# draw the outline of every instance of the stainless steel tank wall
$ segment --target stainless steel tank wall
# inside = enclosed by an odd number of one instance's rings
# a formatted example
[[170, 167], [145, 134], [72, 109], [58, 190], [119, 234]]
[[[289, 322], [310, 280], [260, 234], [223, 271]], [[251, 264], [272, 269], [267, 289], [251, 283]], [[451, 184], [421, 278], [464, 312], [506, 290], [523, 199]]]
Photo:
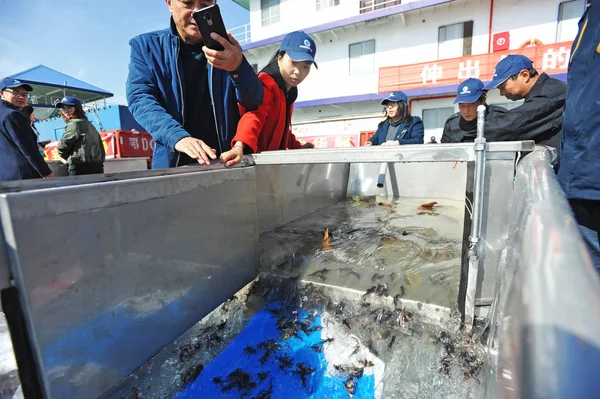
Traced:
[[36, 345], [47, 395], [53, 398], [95, 398], [126, 376], [160, 349], [172, 341], [256, 276], [256, 245], [258, 234], [256, 215], [256, 192], [254, 167], [227, 170], [181, 173], [137, 179], [60, 187], [44, 190], [27, 190], [26, 183], [22, 191], [0, 196], [1, 220], [11, 261], [10, 266], [25, 305], [25, 312], [32, 329], [31, 341]]
[[345, 198], [348, 181], [349, 165], [343, 164], [256, 165], [257, 214], [260, 232], [269, 231], [318, 209]]
[[580, 236], [577, 225], [550, 163], [552, 155], [548, 149], [540, 147], [523, 159], [518, 167], [510, 210], [509, 240], [498, 275], [491, 315], [491, 329], [488, 344], [492, 365], [485, 382], [487, 398], [585, 398], [598, 397], [600, 382], [598, 375], [600, 365], [600, 282]]

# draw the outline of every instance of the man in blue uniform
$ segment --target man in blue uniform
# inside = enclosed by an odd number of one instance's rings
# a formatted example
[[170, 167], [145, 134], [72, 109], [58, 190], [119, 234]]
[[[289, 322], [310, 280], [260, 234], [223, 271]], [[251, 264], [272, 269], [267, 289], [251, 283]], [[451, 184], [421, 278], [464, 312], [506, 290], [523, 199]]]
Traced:
[[562, 116], [565, 102], [566, 90], [566, 83], [550, 77], [545, 73], [539, 74], [533, 67], [532, 61], [523, 55], [509, 55], [496, 65], [493, 80], [488, 84], [487, 89], [499, 88], [501, 95], [512, 101], [525, 100], [522, 105], [508, 111], [501, 117], [486, 125], [485, 136], [490, 141], [534, 140], [536, 144], [544, 144], [558, 149], [560, 145], [560, 134], [562, 127]]
[[35, 137], [30, 127], [29, 120], [20, 110], [27, 105], [30, 91], [32, 91], [32, 87], [16, 79], [6, 78], [0, 82], [0, 181], [6, 181], [50, 177], [52, 173], [39, 151]]
[[486, 108], [485, 121], [488, 123], [504, 115], [508, 111], [502, 107], [486, 104], [487, 97], [483, 82], [478, 79], [471, 78], [459, 84], [457, 91], [457, 96], [454, 103], [459, 105], [459, 112], [449, 117], [445, 124], [441, 141], [443, 143], [474, 142], [477, 134], [477, 107], [484, 104]]
[[600, 273], [600, 245], [599, 241], [600, 227], [600, 73], [600, 5], [597, 1], [591, 4], [579, 23], [579, 32], [573, 44], [568, 75], [567, 95], [563, 123], [563, 131], [561, 143], [561, 165], [558, 177], [572, 208], [584, 239], [597, 271]]

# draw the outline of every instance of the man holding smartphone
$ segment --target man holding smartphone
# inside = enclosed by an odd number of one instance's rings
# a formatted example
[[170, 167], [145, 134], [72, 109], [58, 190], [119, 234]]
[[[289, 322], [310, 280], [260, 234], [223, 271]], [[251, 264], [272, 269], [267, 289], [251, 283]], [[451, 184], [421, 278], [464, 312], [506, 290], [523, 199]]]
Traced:
[[211, 37], [222, 45], [224, 50], [218, 51], [207, 48], [193, 16], [193, 11], [214, 5], [216, 0], [165, 0], [172, 15], [170, 28], [140, 35], [130, 40], [131, 54], [127, 84], [127, 99], [133, 116], [152, 136], [155, 142], [152, 168], [165, 168], [199, 163], [208, 164], [222, 153], [231, 149], [231, 140], [235, 135], [239, 118], [238, 103], [247, 109], [256, 109], [262, 102], [262, 85], [253, 69], [243, 55], [240, 44], [229, 33], [227, 39], [212, 32]]

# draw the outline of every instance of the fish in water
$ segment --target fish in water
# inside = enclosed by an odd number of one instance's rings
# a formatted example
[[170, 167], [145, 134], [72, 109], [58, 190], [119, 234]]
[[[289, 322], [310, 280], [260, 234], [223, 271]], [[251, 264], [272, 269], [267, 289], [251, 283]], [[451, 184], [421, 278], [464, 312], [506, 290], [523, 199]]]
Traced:
[[363, 296], [363, 301], [365, 300], [368, 295], [372, 294], [378, 296], [388, 296], [389, 294], [388, 284], [384, 283], [382, 284], [378, 284], [373, 286], [369, 288]]
[[198, 364], [190, 367], [184, 371], [181, 375], [181, 382], [184, 387], [186, 386], [197, 378], [203, 370], [204, 366], [202, 364]]
[[382, 202], [379, 202], [378, 205], [390, 210], [394, 210], [393, 209], [392, 205]]
[[372, 277], [371, 279], [372, 283], [374, 283], [378, 280], [380, 280], [384, 278], [384, 275], [379, 273], [375, 273]]
[[255, 348], [249, 345], [244, 348], [244, 352], [249, 355], [254, 354], [257, 352]]
[[416, 208], [419, 210], [430, 210], [434, 209], [435, 205], [437, 205], [437, 202], [431, 202], [420, 205]]
[[315, 369], [310, 367], [303, 362], [296, 364], [296, 369], [292, 372], [299, 375], [303, 386], [306, 387], [307, 377], [309, 375], [313, 374], [315, 370]]
[[322, 248], [324, 250], [331, 250], [330, 238], [330, 234], [328, 229], [326, 228], [324, 231], [323, 235]]
[[326, 279], [326, 275], [332, 270], [325, 268], [317, 271], [308, 275], [310, 277], [315, 277], [320, 281], [325, 281]]
[[396, 336], [395, 334], [391, 339], [388, 345], [388, 349], [391, 350], [395, 342], [397, 337]]
[[345, 267], [346, 268], [342, 268], [338, 269], [338, 273], [343, 273], [342, 275], [345, 277], [349, 276], [353, 276], [360, 280], [360, 275], [355, 271], [351, 268]]

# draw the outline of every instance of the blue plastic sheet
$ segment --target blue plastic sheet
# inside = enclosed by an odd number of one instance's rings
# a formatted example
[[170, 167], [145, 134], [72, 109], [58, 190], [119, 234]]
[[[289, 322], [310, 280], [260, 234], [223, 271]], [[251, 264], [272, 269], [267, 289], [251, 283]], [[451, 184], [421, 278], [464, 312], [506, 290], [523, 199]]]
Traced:
[[[294, 336], [284, 341], [277, 327], [277, 317], [265, 308], [256, 314], [250, 321], [248, 325], [214, 361], [206, 365], [199, 377], [174, 398], [180, 399], [195, 398], [257, 398], [270, 391], [270, 398], [303, 399], [333, 399], [350, 397], [345, 386], [348, 377], [335, 372], [331, 373], [327, 372], [328, 362], [324, 354], [311, 348], [314, 344], [322, 346], [322, 341], [327, 333], [325, 329], [311, 332], [307, 335], [304, 331], [298, 331], [298, 337]], [[373, 375], [364, 375], [355, 379], [356, 387], [353, 398], [359, 399], [374, 398], [375, 380]], [[227, 376], [239, 368], [251, 376], [252, 385], [248, 389], [240, 390], [236, 388], [222, 390], [227, 384]], [[248, 346], [256, 347], [261, 343], [271, 339], [276, 340], [281, 349], [276, 352], [263, 364], [260, 360], [265, 351], [259, 348], [255, 354], [248, 354], [243, 350]], [[315, 371], [306, 377], [304, 385], [300, 375], [294, 372], [297, 368], [297, 363], [303, 363]], [[293, 360], [294, 366], [282, 369], [276, 358], [287, 355]], [[317, 314], [310, 327], [322, 326], [321, 317]], [[297, 309], [300, 321], [306, 320], [307, 314], [301, 309]], [[260, 382], [258, 373], [268, 373], [267, 378]], [[268, 304], [268, 309], [277, 308], [279, 304]], [[215, 377], [225, 382], [214, 382]]]

